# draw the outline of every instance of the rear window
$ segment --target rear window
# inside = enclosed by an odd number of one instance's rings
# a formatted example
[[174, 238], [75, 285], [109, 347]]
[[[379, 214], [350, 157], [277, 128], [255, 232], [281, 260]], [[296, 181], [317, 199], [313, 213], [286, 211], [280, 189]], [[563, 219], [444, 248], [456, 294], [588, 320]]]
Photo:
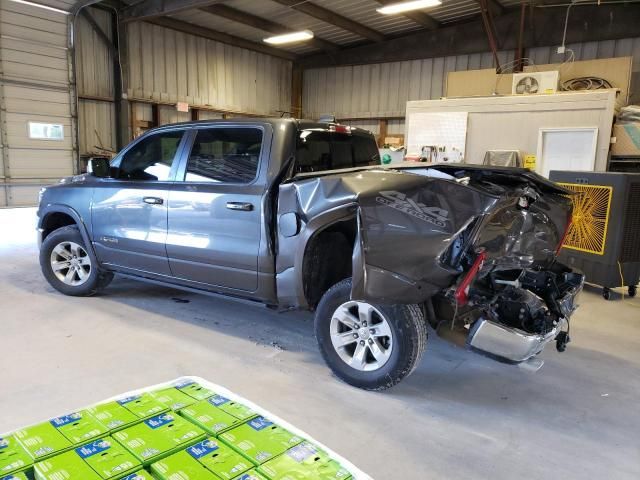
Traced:
[[296, 166], [295, 173], [301, 173], [376, 165], [380, 164], [378, 148], [373, 137], [365, 135], [339, 133], [315, 130], [302, 130], [299, 135], [297, 145]]

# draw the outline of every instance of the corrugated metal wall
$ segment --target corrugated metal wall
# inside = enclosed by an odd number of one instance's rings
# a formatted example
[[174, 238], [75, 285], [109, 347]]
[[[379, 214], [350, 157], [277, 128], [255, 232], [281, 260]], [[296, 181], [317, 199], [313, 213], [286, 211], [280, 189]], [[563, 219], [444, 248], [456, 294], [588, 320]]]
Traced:
[[289, 111], [291, 102], [291, 62], [273, 57], [242, 49], [146, 23], [135, 23], [128, 26], [128, 40], [130, 71], [128, 97], [163, 102], [185, 101], [191, 105], [238, 112], [272, 115], [280, 110]]
[[[0, 88], [1, 116], [0, 183], [0, 205], [25, 205], [34, 203], [41, 183], [50, 183], [73, 173], [74, 163], [73, 145], [74, 131], [69, 90], [69, 79], [67, 53], [67, 32], [66, 15], [5, 0], [0, 0], [0, 65], [1, 79]], [[63, 125], [64, 138], [60, 140], [46, 140], [29, 138], [29, 122]]]
[[[116, 151], [115, 117], [113, 74], [114, 65], [112, 57], [108, 48], [84, 17], [80, 14], [76, 21], [76, 74], [79, 99], [78, 107], [79, 147], [81, 155], [100, 154], [104, 150]], [[108, 37], [112, 40], [112, 21], [110, 12], [94, 8], [88, 8], [88, 11]], [[95, 97], [90, 99], [85, 97]]]
[[[453, 71], [489, 68], [493, 66], [492, 54], [488, 53], [465, 55], [410, 61], [357, 66], [314, 69], [306, 70], [304, 74], [303, 105], [304, 117], [317, 118], [321, 115], [332, 113], [338, 118], [405, 117], [406, 100], [435, 99], [443, 97], [448, 72]], [[640, 38], [613, 41], [591, 42], [567, 46], [574, 51], [576, 60], [584, 60], [625, 56], [634, 56], [633, 68], [636, 90], [640, 84]], [[562, 57], [556, 54], [553, 47], [529, 49], [526, 56], [537, 64], [552, 63], [562, 61]], [[349, 122], [354, 125], [377, 131], [377, 122], [368, 119]], [[404, 129], [403, 121], [390, 122], [389, 133], [402, 133]], [[514, 59], [513, 50], [499, 53], [501, 65]]]

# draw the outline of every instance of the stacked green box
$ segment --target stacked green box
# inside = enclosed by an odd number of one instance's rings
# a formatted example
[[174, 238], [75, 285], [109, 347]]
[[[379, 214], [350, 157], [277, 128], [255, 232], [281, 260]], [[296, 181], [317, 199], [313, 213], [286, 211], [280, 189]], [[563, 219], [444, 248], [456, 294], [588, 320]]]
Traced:
[[29, 480], [27, 476], [23, 473], [15, 473], [11, 474], [7, 475], [9, 476], [0, 477], [0, 480]]
[[149, 392], [150, 396], [162, 403], [172, 410], [176, 411], [193, 404], [198, 400], [173, 387], [165, 389]]
[[301, 438], [289, 432], [285, 429], [275, 424], [263, 417], [257, 417], [241, 425], [219, 435], [219, 438], [249, 459], [256, 465], [260, 465], [286, 451], [292, 447], [302, 442]]
[[201, 440], [206, 436], [203, 430], [173, 413], [165, 413], [148, 419], [140, 423], [114, 433], [113, 437], [124, 446], [140, 461], [145, 465], [155, 461]]
[[346, 480], [351, 478], [351, 474], [337, 462], [333, 460], [324, 452], [320, 450], [312, 444], [306, 441], [288, 450], [283, 454], [269, 461], [258, 467], [258, 471], [264, 475], [270, 480]]
[[23, 448], [28, 452], [32, 459], [38, 461], [68, 450], [73, 447], [72, 443], [49, 422], [45, 422], [40, 424], [34, 425], [18, 431], [14, 432], [14, 437]]
[[169, 410], [167, 406], [156, 399], [148, 393], [144, 393], [139, 395], [135, 395], [123, 398], [116, 401], [119, 405], [124, 407], [139, 418], [143, 419], [159, 415], [160, 414]]
[[241, 420], [247, 420], [256, 417], [258, 414], [243, 404], [236, 402], [217, 394], [216, 394], [207, 399], [212, 405], [233, 416]]
[[142, 468], [141, 462], [137, 460], [134, 456], [121, 445], [112, 439], [107, 437], [82, 446], [74, 450], [77, 455], [82, 459], [103, 479], [115, 479], [133, 473]]
[[173, 480], [177, 479], [184, 480], [219, 480], [219, 478], [185, 451], [183, 450], [167, 457], [157, 462], [151, 464], [151, 471], [157, 476], [159, 480]]
[[208, 389], [193, 381], [189, 380], [174, 383], [174, 387], [184, 393], [197, 400], [203, 400], [215, 394], [212, 390]]
[[140, 470], [121, 479], [122, 480], [154, 480], [154, 479], [150, 474], [143, 470]]
[[20, 472], [28, 468], [33, 464], [33, 460], [29, 454], [20, 443], [11, 435], [5, 438], [0, 438], [0, 479], [10, 474]]
[[267, 480], [265, 477], [260, 474], [255, 470], [251, 470], [251, 471], [245, 473], [239, 476], [232, 480]]
[[100, 476], [74, 451], [68, 451], [37, 463], [34, 465], [35, 480], [58, 480], [63, 479], [102, 480]]
[[104, 435], [108, 433], [108, 428], [103, 425], [87, 411], [80, 411], [51, 419], [50, 423], [74, 445], [79, 445]]
[[230, 480], [243, 473], [253, 468], [253, 464], [231, 448], [213, 438], [209, 438], [186, 449], [186, 452], [220, 478], [226, 480]]
[[208, 433], [215, 436], [224, 431], [241, 424], [242, 420], [237, 418], [230, 414], [219, 408], [211, 401], [218, 396], [213, 396], [208, 399], [199, 401], [192, 405], [184, 408], [179, 411], [180, 415], [202, 428]]
[[120, 430], [137, 422], [141, 419], [116, 401], [105, 403], [86, 409], [89, 413], [106, 427], [107, 427], [110, 433]]

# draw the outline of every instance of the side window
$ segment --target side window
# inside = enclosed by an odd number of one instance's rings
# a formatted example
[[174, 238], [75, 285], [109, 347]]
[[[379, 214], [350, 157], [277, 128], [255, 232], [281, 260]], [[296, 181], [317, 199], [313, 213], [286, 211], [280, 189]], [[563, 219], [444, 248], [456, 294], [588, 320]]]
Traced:
[[150, 181], [162, 181], [170, 179], [170, 172], [181, 140], [184, 133], [183, 131], [173, 131], [152, 135], [143, 139], [126, 152], [121, 160], [118, 172], [118, 178], [125, 180]]
[[380, 164], [379, 150], [375, 141], [372, 137], [367, 136], [353, 135], [353, 146], [355, 166], [372, 166]]
[[185, 181], [190, 182], [250, 183], [257, 174], [262, 142], [262, 130], [257, 128], [237, 128], [218, 127], [220, 128], [202, 129], [198, 130], [187, 164]]

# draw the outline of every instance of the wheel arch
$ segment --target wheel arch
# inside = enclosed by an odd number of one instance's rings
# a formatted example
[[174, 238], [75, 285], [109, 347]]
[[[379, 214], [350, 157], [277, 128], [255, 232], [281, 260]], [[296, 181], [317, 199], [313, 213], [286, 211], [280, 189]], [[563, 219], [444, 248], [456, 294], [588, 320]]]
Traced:
[[39, 240], [40, 245], [53, 231], [65, 226], [77, 226], [83, 239], [87, 251], [92, 258], [92, 261], [97, 262], [97, 260], [91, 239], [86, 225], [77, 211], [67, 205], [55, 204], [50, 204], [40, 211], [40, 216], [38, 224]]
[[[353, 248], [357, 237], [357, 204], [349, 204], [329, 210], [311, 220], [304, 228], [300, 246], [297, 253], [295, 264], [296, 277], [300, 306], [315, 309], [323, 294], [334, 284], [351, 276]], [[313, 261], [325, 255], [330, 255], [341, 264], [342, 269], [323, 269], [323, 264]]]

